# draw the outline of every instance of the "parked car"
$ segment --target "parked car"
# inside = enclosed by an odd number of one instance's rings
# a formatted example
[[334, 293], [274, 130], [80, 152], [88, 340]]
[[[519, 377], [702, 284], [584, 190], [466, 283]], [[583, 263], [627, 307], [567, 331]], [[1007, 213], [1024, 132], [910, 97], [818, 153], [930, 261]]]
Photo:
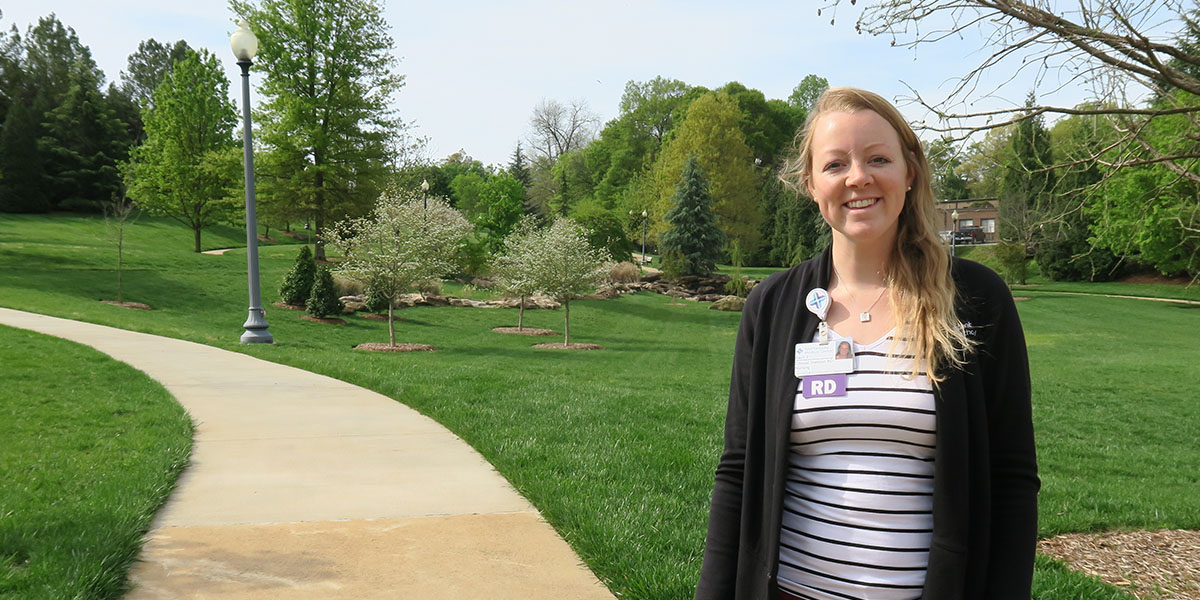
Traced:
[[965, 226], [960, 228], [956, 233], [955, 242], [963, 244], [976, 244], [983, 243], [986, 239], [986, 233], [981, 226]]

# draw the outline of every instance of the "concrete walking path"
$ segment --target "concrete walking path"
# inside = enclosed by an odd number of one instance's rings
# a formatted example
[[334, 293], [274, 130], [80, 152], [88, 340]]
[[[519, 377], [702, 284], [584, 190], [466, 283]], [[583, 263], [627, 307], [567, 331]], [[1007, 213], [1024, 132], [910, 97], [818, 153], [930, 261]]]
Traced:
[[131, 578], [137, 587], [125, 597], [131, 600], [170, 598], [275, 599], [321, 598], [490, 599], [613, 599], [608, 591], [540, 515], [473, 449], [440, 425], [392, 399], [334, 379], [200, 344], [1, 308], [0, 323], [83, 343], [147, 373], [172, 393], [197, 424], [191, 459], [170, 499], [159, 512]]

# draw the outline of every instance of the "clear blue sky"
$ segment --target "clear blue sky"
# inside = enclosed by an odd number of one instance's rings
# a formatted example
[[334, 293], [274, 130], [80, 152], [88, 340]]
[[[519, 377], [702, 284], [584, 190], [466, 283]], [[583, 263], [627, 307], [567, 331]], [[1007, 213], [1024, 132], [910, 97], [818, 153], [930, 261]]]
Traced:
[[[827, 78], [831, 84], [862, 87], [892, 98], [908, 94], [904, 82], [931, 98], [940, 98], [947, 88], [947, 78], [965, 73], [982, 59], [980, 40], [954, 40], [914, 51], [889, 46], [889, 40], [856, 34], [853, 25], [858, 9], [844, 2], [836, 24], [830, 24], [830, 15], [817, 16], [814, 2], [763, 0], [734, 7], [733, 3], [659, 0], [572, 2], [544, 0], [421, 2], [392, 0], [384, 6], [405, 86], [394, 99], [400, 117], [417, 125], [413, 133], [429, 138], [428, 155], [438, 160], [461, 148], [483, 163], [506, 164], [517, 141], [526, 138], [529, 116], [540, 99], [583, 100], [604, 122], [616, 116], [623, 87], [628, 80], [646, 81], [660, 75], [712, 88], [733, 80], [760, 90], [769, 98], [786, 98], [805, 75], [812, 73]], [[140, 41], [150, 38], [169, 43], [179, 39], [227, 58], [228, 77], [236, 83], [238, 71], [228, 45], [228, 36], [237, 26], [224, 0], [150, 1], [44, 0], [6, 4], [0, 26], [23, 31], [39, 17], [54, 12], [90, 49], [109, 80], [116, 80]], [[1032, 84], [1021, 80], [1005, 88], [1005, 100], [1020, 104]], [[1082, 90], [1073, 89], [1057, 101], [1071, 105], [1084, 99]], [[900, 105], [912, 121], [928, 118], [918, 107]]]

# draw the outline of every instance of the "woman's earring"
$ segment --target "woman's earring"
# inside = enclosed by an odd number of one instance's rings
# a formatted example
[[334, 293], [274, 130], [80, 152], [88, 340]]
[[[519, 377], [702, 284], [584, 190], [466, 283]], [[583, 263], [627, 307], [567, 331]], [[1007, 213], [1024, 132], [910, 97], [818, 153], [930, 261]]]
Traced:
[[909, 185], [906, 189], [906, 191], [911, 191], [912, 187], [910, 186]]

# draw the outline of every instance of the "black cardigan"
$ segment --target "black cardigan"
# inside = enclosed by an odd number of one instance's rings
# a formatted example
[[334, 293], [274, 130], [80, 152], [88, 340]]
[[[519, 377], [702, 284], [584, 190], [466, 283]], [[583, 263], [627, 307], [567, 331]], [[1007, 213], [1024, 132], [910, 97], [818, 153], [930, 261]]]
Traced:
[[[979, 344], [963, 368], [945, 371], [946, 378], [935, 391], [937, 422], [933, 508], [934, 527], [923, 600], [1029, 599], [1036, 539], [1036, 497], [1040, 484], [1037, 476], [1026, 349], [1019, 318], [1008, 288], [996, 274], [978, 263], [956, 258], [951, 266], [958, 293], [957, 310], [969, 336]], [[814, 287], [829, 287], [831, 254], [828, 250], [820, 257], [775, 274], [754, 288], [744, 308], [736, 343], [725, 434], [725, 447], [717, 469], [705, 552], [696, 599], [774, 600], [791, 413], [798, 384], [792, 365], [795, 343], [812, 340], [819, 321], [803, 306], [806, 293]]]

